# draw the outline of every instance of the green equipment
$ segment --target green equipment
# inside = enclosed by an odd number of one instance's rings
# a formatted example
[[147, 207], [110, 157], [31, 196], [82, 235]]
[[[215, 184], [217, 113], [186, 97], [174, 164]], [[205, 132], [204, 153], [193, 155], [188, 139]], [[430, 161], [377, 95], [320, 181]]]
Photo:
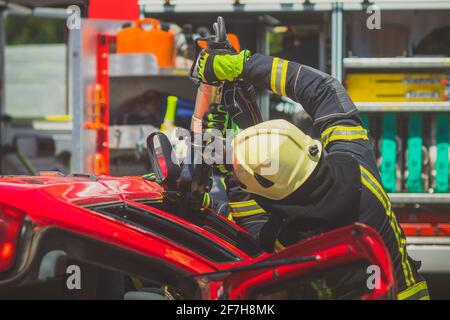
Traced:
[[440, 113], [436, 115], [436, 162], [435, 167], [436, 171], [435, 176], [435, 191], [439, 193], [445, 193], [449, 191], [449, 118], [448, 114], [444, 113]]
[[396, 167], [397, 159], [397, 118], [395, 114], [390, 113], [386, 113], [383, 117], [383, 134], [381, 142], [381, 159], [382, 159], [380, 168], [382, 184], [387, 192], [396, 192], [397, 190], [396, 185], [397, 187]]
[[422, 138], [423, 130], [423, 121], [421, 113], [411, 113], [408, 118], [408, 123], [407, 162], [407, 166], [408, 174], [406, 180], [406, 186], [407, 192], [419, 193], [423, 192], [422, 177], [422, 158], [423, 136]]

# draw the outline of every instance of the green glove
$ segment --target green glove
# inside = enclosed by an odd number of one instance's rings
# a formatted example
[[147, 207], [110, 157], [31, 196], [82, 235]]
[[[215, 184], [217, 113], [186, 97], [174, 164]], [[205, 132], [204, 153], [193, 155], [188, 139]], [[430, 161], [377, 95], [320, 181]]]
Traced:
[[211, 129], [215, 129], [221, 132], [223, 137], [227, 136], [226, 135], [226, 131], [229, 125], [229, 115], [227, 111], [223, 105], [212, 105], [210, 113], [205, 114], [203, 121], [203, 128], [207, 131]]
[[250, 50], [243, 50], [238, 54], [210, 52], [206, 50], [202, 50], [197, 61], [198, 75], [201, 80], [208, 83], [227, 80], [228, 81], [233, 81], [240, 78], [243, 71], [244, 63], [250, 55]]
[[156, 174], [152, 172], [153, 173], [148, 173], [142, 176], [142, 178], [148, 181], [155, 182], [156, 180]]
[[[232, 138], [227, 136], [227, 130], [230, 129], [235, 133], [239, 130], [236, 124], [230, 119], [229, 114], [225, 107], [222, 105], [212, 105], [210, 113], [205, 114], [202, 125], [203, 125], [203, 129], [207, 132], [213, 129], [218, 130], [222, 135], [224, 143], [226, 143], [226, 138]], [[228, 174], [232, 170], [231, 166], [224, 164], [216, 164], [215, 168], [215, 172], [219, 174]]]

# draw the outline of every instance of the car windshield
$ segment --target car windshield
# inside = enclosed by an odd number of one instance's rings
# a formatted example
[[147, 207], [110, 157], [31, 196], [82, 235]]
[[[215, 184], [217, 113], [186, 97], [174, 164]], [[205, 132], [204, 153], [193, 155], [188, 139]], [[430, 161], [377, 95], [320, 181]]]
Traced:
[[[255, 257], [261, 255], [264, 251], [252, 237], [247, 233], [236, 227], [231, 223], [211, 211], [206, 211], [199, 215], [195, 215], [183, 216], [184, 219], [214, 234], [250, 256]], [[164, 206], [164, 204], [160, 202], [141, 200], [137, 202], [166, 211], [170, 212], [171, 210]]]
[[226, 263], [239, 261], [241, 259], [235, 254], [204, 236], [184, 226], [157, 214], [149, 210], [145, 210], [139, 207], [124, 203], [109, 204], [90, 206], [89, 209], [118, 220], [132, 226], [146, 231], [163, 238], [192, 251], [216, 263]]

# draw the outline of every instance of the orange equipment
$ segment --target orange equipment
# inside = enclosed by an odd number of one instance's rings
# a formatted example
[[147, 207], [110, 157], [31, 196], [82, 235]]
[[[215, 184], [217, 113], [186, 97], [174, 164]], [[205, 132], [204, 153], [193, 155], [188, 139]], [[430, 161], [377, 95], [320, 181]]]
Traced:
[[99, 83], [94, 85], [89, 85], [87, 89], [87, 113], [86, 117], [87, 119], [85, 123], [85, 128], [90, 129], [98, 130], [102, 129], [104, 125], [102, 117], [104, 106], [105, 108], [105, 97], [103, 89]]
[[[135, 24], [130, 27], [125, 28], [118, 32], [117, 39], [117, 53], [153, 53], [157, 59], [159, 67], [175, 67], [176, 52], [175, 47], [175, 35], [171, 32], [162, 30], [159, 20], [148, 18], [136, 20]], [[142, 27], [145, 25], [151, 25], [151, 29], [147, 30]]]
[[231, 33], [227, 34], [228, 39], [233, 48], [238, 52], [240, 52], [241, 49], [240, 44], [239, 38], [234, 34]]
[[[239, 39], [236, 35], [232, 33], [228, 33], [227, 36], [229, 41], [231, 45], [236, 51], [236, 52], [240, 52], [241, 46], [240, 48], [240, 43]], [[206, 49], [207, 47], [207, 42], [205, 41], [199, 41], [198, 44], [202, 49]]]

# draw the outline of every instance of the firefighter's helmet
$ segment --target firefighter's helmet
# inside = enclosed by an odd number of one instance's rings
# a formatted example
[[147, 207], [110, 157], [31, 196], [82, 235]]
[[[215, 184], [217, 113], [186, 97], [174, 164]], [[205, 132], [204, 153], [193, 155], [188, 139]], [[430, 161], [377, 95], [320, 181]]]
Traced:
[[248, 128], [239, 133], [233, 140], [233, 170], [242, 187], [249, 192], [273, 200], [282, 200], [291, 194], [307, 181], [319, 162], [322, 152], [322, 146], [320, 142], [311, 138], [294, 125], [284, 120], [270, 120]]

